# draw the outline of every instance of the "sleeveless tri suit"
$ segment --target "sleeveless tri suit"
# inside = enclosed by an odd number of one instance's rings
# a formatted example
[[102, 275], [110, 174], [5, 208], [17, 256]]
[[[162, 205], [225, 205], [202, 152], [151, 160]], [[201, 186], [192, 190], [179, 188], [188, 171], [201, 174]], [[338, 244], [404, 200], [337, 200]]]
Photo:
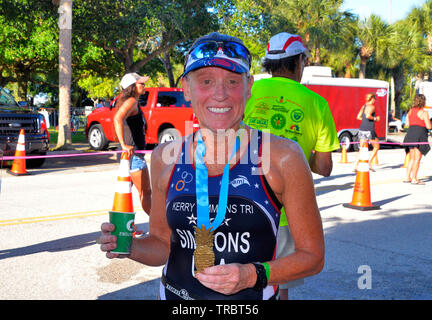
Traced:
[[[253, 129], [251, 141], [257, 141], [257, 143], [249, 142], [247, 150], [230, 170], [229, 177], [228, 198], [226, 215], [224, 221], [214, 232], [214, 242], [215, 266], [219, 264], [261, 262], [275, 260], [277, 231], [279, 223], [281, 205], [275, 196], [261, 172], [260, 157], [262, 132]], [[195, 187], [195, 168], [191, 159], [191, 151], [192, 135], [187, 137], [182, 147], [182, 151], [173, 169], [167, 193], [166, 208], [167, 221], [172, 231], [170, 243], [171, 249], [168, 261], [163, 270], [160, 288], [160, 299], [252, 299], [256, 300], [267, 299], [274, 299], [278, 291], [277, 286], [268, 286], [260, 291], [249, 288], [232, 295], [224, 295], [207, 288], [194, 278], [194, 259], [193, 255], [195, 247], [194, 235], [197, 218]], [[222, 175], [208, 177], [210, 222], [216, 216], [220, 186]]]

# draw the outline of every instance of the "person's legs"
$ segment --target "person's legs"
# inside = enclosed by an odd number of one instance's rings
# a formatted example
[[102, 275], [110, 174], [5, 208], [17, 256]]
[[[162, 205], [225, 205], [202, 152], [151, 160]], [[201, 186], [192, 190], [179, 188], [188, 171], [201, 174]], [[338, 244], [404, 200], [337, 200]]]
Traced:
[[414, 161], [415, 156], [414, 153], [414, 148], [410, 148], [409, 151], [409, 158], [406, 170], [406, 177], [405, 181], [412, 181], [412, 172]]
[[414, 158], [412, 169], [412, 182], [414, 183], [418, 183], [419, 181], [417, 175], [418, 175], [419, 167], [422, 156], [422, 155], [419, 149], [417, 148], [413, 148]]
[[373, 148], [371, 157], [369, 162], [369, 166], [371, 166], [371, 162], [372, 164], [374, 158], [377, 157], [378, 150], [380, 149], [379, 141], [378, 138], [375, 138], [372, 142]]
[[133, 185], [135, 186], [138, 192], [143, 210], [149, 215], [151, 208], [151, 189], [148, 169], [145, 160], [143, 156], [142, 157], [134, 154], [131, 161], [131, 167], [130, 174]]
[[355, 164], [354, 165], [355, 167], [354, 171], [357, 171], [358, 163], [359, 163], [360, 153], [361, 147], [363, 143], [368, 141], [367, 139], [361, 138], [360, 137], [359, 144], [359, 151], [356, 156]]
[[134, 172], [131, 173], [131, 179], [133, 184], [136, 188], [140, 197], [141, 203], [141, 205], [143, 209], [148, 215], [150, 214], [151, 204], [151, 191], [149, 175], [147, 167], [142, 170]]
[[399, 133], [403, 132], [403, 129], [401, 120], [396, 120], [395, 122], [397, 129]]

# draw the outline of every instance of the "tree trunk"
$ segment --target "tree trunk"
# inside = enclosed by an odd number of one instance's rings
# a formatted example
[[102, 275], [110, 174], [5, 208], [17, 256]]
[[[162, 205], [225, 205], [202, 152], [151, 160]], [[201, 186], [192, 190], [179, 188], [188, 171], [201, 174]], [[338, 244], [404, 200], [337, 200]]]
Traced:
[[72, 22], [72, 0], [61, 0], [59, 10], [59, 60], [59, 124], [58, 141], [55, 149], [72, 149], [70, 108], [71, 100], [71, 78], [72, 74], [71, 55]]
[[426, 38], [427, 42], [427, 46], [428, 54], [432, 54], [432, 33], [428, 33]]
[[315, 52], [314, 63], [315, 66], [319, 66], [321, 65], [320, 48], [319, 44], [317, 44], [315, 48]]
[[360, 70], [359, 74], [359, 78], [362, 79], [366, 78], [366, 65], [368, 58], [361, 56]]
[[402, 92], [404, 84], [404, 73], [402, 69], [398, 68], [393, 70], [392, 75], [394, 78], [394, 84], [395, 88], [394, 89], [395, 94], [394, 92], [395, 109], [400, 109], [400, 104], [402, 96]]
[[345, 65], [345, 69], [344, 78], [352, 78], [351, 71], [351, 64], [349, 63]]
[[27, 97], [28, 81], [29, 77], [27, 73], [23, 70], [20, 68], [22, 70], [17, 70], [16, 73], [18, 85], [18, 97], [19, 101], [27, 101]]
[[166, 72], [168, 76], [169, 82], [169, 86], [171, 87], [175, 87], [176, 85], [172, 69], [172, 64], [171, 64], [169, 55], [168, 50], [165, 50], [163, 54], [161, 54], [161, 59], [164, 65]]
[[391, 75], [390, 88], [391, 95], [390, 102], [390, 110], [392, 111], [396, 111], [395, 94], [395, 84], [394, 77], [395, 76]]

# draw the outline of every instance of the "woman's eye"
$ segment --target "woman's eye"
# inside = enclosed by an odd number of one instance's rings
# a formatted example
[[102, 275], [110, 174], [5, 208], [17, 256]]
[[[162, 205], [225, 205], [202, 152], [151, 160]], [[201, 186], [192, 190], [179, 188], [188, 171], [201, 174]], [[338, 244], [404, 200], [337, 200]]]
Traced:
[[226, 81], [228, 87], [230, 87], [230, 88], [238, 86], [240, 82], [236, 79], [229, 79], [228, 81], [227, 79], [227, 83]]

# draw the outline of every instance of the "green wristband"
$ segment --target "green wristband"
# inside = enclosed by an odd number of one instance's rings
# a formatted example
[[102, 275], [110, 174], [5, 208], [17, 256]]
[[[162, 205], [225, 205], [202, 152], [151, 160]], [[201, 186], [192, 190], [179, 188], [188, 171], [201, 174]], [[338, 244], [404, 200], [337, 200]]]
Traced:
[[264, 267], [265, 268], [267, 281], [269, 281], [270, 277], [270, 265], [269, 267], [268, 263], [264, 262], [262, 264]]

